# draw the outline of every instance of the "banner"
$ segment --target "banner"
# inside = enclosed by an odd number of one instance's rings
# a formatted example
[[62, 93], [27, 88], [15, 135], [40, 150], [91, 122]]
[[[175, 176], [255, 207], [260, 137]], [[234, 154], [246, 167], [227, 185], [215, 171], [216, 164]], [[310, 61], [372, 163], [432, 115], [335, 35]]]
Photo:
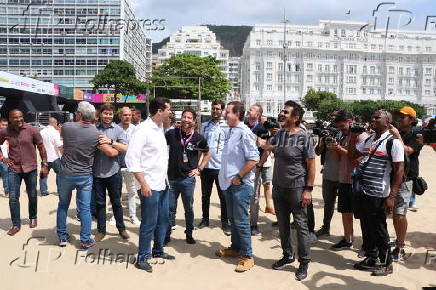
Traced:
[[12, 74], [0, 70], [0, 87], [13, 89], [30, 92], [34, 93], [52, 95], [56, 95], [57, 91], [54, 84], [48, 82], [44, 82], [30, 78]]

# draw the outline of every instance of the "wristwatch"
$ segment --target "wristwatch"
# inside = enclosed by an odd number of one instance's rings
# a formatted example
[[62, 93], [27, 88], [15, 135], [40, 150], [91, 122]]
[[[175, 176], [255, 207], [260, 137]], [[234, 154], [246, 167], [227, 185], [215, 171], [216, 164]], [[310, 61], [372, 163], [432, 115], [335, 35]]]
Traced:
[[313, 191], [313, 186], [304, 186], [304, 190]]
[[201, 173], [202, 172], [204, 168], [202, 168], [198, 167], [197, 170]]
[[112, 138], [110, 144], [111, 145], [113, 145], [113, 141], [114, 142]]
[[41, 162], [41, 167], [48, 167], [48, 163], [46, 162]]

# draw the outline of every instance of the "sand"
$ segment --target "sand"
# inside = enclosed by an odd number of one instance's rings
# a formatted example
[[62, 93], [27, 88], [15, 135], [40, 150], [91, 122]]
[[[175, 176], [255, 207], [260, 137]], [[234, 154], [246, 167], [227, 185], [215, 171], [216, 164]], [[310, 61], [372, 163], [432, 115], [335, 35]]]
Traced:
[[[116, 227], [108, 225], [108, 236], [86, 253], [79, 250], [79, 223], [75, 218], [75, 199], [73, 198], [67, 221], [69, 233], [73, 235], [73, 242], [63, 249], [56, 246], [58, 241], [55, 231], [57, 198], [53, 172], [49, 178], [49, 188], [52, 193], [45, 197], [38, 196], [38, 226], [35, 230], [28, 227], [27, 212], [27, 198], [22, 185], [21, 207], [22, 229], [14, 238], [5, 234], [11, 224], [7, 199], [0, 190], [0, 262], [1, 289], [160, 289], [205, 289], [312, 289], [320, 287], [324, 289], [420, 289], [425, 286], [436, 286], [436, 153], [426, 146], [421, 155], [421, 174], [428, 182], [430, 190], [418, 198], [419, 211], [408, 213], [409, 227], [405, 250], [414, 253], [409, 259], [394, 265], [394, 274], [387, 277], [371, 277], [370, 273], [354, 270], [352, 266], [358, 260], [357, 251], [361, 244], [361, 233], [359, 223], [355, 221], [355, 248], [337, 252], [328, 249], [341, 238], [342, 226], [340, 215], [335, 211], [330, 237], [320, 239], [312, 248], [312, 261], [310, 265], [308, 278], [302, 282], [295, 281], [294, 275], [298, 262], [278, 271], [271, 269], [272, 262], [282, 257], [277, 228], [271, 226], [274, 216], [260, 213], [260, 229], [263, 235], [252, 239], [256, 267], [245, 273], [234, 272], [237, 259], [220, 259], [213, 254], [219, 248], [229, 246], [230, 238], [224, 235], [220, 228], [219, 211], [219, 200], [214, 190], [211, 202], [211, 227], [193, 231], [198, 244], [189, 245], [184, 242], [184, 217], [181, 201], [177, 213], [177, 227], [173, 234], [173, 239], [165, 251], [176, 256], [176, 260], [154, 265], [152, 274], [138, 270], [131, 264], [124, 262], [129, 258], [132, 262], [137, 251], [139, 227], [131, 224], [127, 216], [127, 201], [123, 201], [126, 225], [132, 239], [125, 243], [118, 237]], [[313, 194], [316, 219], [316, 229], [320, 227], [322, 219], [321, 175], [317, 173], [316, 184]], [[201, 203], [200, 180], [197, 180], [195, 196], [195, 225], [201, 219]], [[391, 218], [388, 222], [391, 239], [395, 236]], [[111, 262], [109, 253], [115, 254], [118, 260]], [[261, 208], [264, 208], [265, 200], [261, 199]], [[93, 233], [97, 227], [93, 221]], [[318, 160], [316, 171], [320, 169]]]

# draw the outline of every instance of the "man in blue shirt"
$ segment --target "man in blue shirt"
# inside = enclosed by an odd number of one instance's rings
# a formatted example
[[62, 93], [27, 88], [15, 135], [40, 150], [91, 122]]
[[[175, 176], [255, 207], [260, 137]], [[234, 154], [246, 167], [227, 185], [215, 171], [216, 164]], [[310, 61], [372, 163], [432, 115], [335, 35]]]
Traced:
[[251, 269], [254, 265], [254, 260], [252, 256], [250, 221], [248, 212], [250, 200], [254, 193], [254, 168], [259, 160], [259, 153], [257, 148], [255, 135], [251, 131], [243, 122], [244, 115], [244, 107], [241, 102], [235, 101], [229, 103], [226, 108], [225, 118], [230, 129], [227, 133], [223, 150], [221, 168], [219, 174], [219, 181], [221, 189], [224, 191], [228, 213], [231, 224], [231, 247], [220, 249], [216, 251], [216, 255], [220, 257], [239, 257], [239, 263], [235, 270], [237, 272], [243, 272]]
[[209, 152], [211, 152], [211, 156], [207, 164], [200, 174], [201, 179], [202, 199], [202, 220], [198, 226], [200, 229], [209, 226], [209, 216], [210, 198], [214, 181], [215, 183], [220, 201], [221, 211], [221, 222], [223, 231], [226, 235], [230, 235], [230, 227], [228, 223], [227, 211], [225, 198], [219, 185], [218, 175], [221, 167], [221, 157], [224, 146], [225, 138], [225, 133], [228, 127], [224, 120], [221, 119], [223, 110], [224, 110], [225, 106], [224, 102], [220, 100], [213, 100], [211, 107], [211, 112], [212, 118], [210, 121], [203, 123], [200, 132], [201, 135], [206, 139], [209, 146]]

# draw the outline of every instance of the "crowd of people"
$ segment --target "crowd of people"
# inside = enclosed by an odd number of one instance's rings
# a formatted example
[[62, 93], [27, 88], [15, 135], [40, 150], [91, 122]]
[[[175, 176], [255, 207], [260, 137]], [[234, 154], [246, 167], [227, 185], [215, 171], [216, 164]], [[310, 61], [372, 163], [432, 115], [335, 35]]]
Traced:
[[[50, 118], [48, 127], [41, 131], [24, 122], [23, 114], [18, 108], [9, 112], [9, 120], [0, 119], [1, 171], [5, 195], [9, 196], [9, 204], [12, 223], [8, 235], [13, 236], [21, 230], [20, 205], [20, 183], [24, 179], [29, 202], [29, 227], [37, 227], [37, 150], [41, 161], [39, 179], [41, 196], [48, 195], [47, 177], [51, 168], [55, 173], [59, 199], [57, 211], [56, 226], [60, 248], [68, 245], [70, 237], [67, 227], [67, 215], [73, 190], [76, 190], [77, 218], [81, 222], [80, 237], [81, 249], [86, 250], [106, 238], [106, 195], [110, 199], [113, 215], [109, 222], [115, 225], [121, 239], [128, 240], [130, 236], [125, 227], [121, 198], [123, 181], [128, 192], [128, 215], [131, 223], [139, 226], [139, 235], [137, 268], [152, 272], [151, 258], [176, 259], [163, 249], [171, 243], [171, 233], [174, 228], [178, 199], [180, 195], [184, 208], [186, 244], [195, 244], [194, 229], [194, 193], [198, 176], [201, 182], [202, 217], [197, 229], [210, 227], [210, 199], [214, 183], [220, 200], [220, 218], [222, 231], [231, 238], [230, 246], [216, 250], [216, 256], [238, 258], [235, 272], [245, 272], [254, 266], [252, 237], [260, 234], [258, 225], [260, 192], [263, 185], [266, 203], [265, 212], [276, 216], [283, 256], [272, 265], [272, 269], [281, 269], [298, 259], [299, 266], [295, 273], [296, 280], [305, 280], [310, 262], [310, 246], [319, 238], [329, 235], [337, 197], [343, 226], [343, 238], [331, 247], [336, 251], [353, 247], [353, 219], [360, 219], [363, 242], [358, 255], [362, 260], [354, 265], [355, 269], [369, 271], [376, 276], [385, 276], [393, 272], [392, 262], [409, 257], [404, 249], [407, 230], [406, 214], [409, 207], [417, 209], [414, 194], [415, 183], [419, 176], [419, 155], [424, 142], [412, 132], [416, 122], [416, 112], [409, 106], [395, 112], [399, 126], [394, 127], [391, 113], [383, 110], [373, 112], [369, 130], [355, 130], [353, 115], [343, 109], [331, 113], [331, 125], [337, 133], [327, 130], [316, 140], [303, 124], [304, 109], [295, 101], [286, 101], [279, 115], [277, 126], [265, 127], [262, 107], [256, 103], [246, 111], [242, 102], [233, 101], [225, 105], [221, 100], [214, 100], [211, 105], [211, 120], [202, 124], [198, 132], [197, 112], [186, 108], [182, 113], [180, 124], [176, 126], [170, 100], [163, 98], [154, 98], [149, 105], [150, 116], [141, 122], [139, 114], [126, 107], [119, 109], [119, 125], [114, 122], [116, 112], [112, 104], [103, 104], [97, 113], [93, 105], [84, 101], [78, 104], [75, 122], [62, 123], [61, 130], [56, 119]], [[321, 228], [316, 232], [312, 196], [316, 172], [315, 155], [322, 155], [322, 196], [324, 204], [324, 216]], [[387, 227], [387, 215], [392, 213], [396, 238], [392, 252]], [[293, 227], [296, 231], [297, 249], [293, 249], [291, 241]], [[136, 201], [139, 197], [141, 216], [136, 215]], [[97, 225], [95, 236], [91, 233], [93, 217]]]

